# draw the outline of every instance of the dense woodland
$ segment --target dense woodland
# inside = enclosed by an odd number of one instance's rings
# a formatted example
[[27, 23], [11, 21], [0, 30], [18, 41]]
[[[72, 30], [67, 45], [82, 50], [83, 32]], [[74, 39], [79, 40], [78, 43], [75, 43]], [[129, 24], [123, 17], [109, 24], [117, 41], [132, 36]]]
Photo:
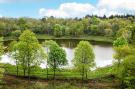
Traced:
[[[72, 87], [69, 89], [85, 89], [89, 88], [84, 85], [86, 81], [98, 80], [101, 82], [105, 81], [114, 83], [114, 85], [117, 84], [117, 88], [103, 88], [106, 89], [135, 89], [135, 48], [134, 44], [135, 38], [135, 16], [128, 15], [124, 16], [111, 16], [107, 18], [106, 16], [102, 17], [92, 16], [87, 16], [83, 18], [67, 19], [57, 18], [51, 17], [47, 18], [47, 17], [41, 19], [23, 18], [0, 18], [0, 35], [3, 37], [15, 37], [19, 39], [12, 41], [8, 47], [9, 56], [13, 58], [16, 64], [17, 65], [5, 64], [1, 64], [2, 68], [0, 72], [1, 72], [1, 78], [3, 78], [4, 72], [4, 66], [5, 68], [5, 74], [20, 77], [24, 77], [28, 79], [28, 84], [30, 84], [32, 78], [34, 77], [42, 79], [50, 79], [56, 81], [56, 79], [67, 79], [72, 81], [72, 79], [77, 80], [81, 80], [81, 86], [85, 87], [78, 88], [74, 87], [74, 88], [70, 85], [61, 86], [61, 88], [53, 88], [56, 89], [67, 89], [64, 87]], [[80, 41], [75, 50], [75, 55], [73, 61], [74, 68], [68, 69], [61, 68], [61, 66], [67, 65], [67, 62], [65, 50], [60, 47], [55, 41], [51, 40], [47, 40], [40, 44], [36, 36], [37, 34], [41, 34], [58, 37], [68, 36], [73, 37], [80, 37], [92, 35], [97, 36], [109, 37], [113, 39], [113, 47], [115, 51], [114, 58], [115, 59], [113, 65], [107, 66], [103, 68], [99, 68], [92, 70], [91, 68], [95, 67], [95, 56], [92, 45], [87, 41]], [[3, 39], [0, 39], [0, 55], [3, 55], [5, 48], [3, 44]], [[39, 68], [39, 64], [46, 60], [47, 61], [47, 65], [45, 69]], [[44, 88], [40, 83], [41, 87], [39, 88], [39, 85], [35, 86], [38, 88], [31, 88], [29, 89], [45, 89], [46, 85]], [[46, 53], [43, 48], [43, 47], [47, 48]], [[52, 89], [51, 87], [47, 89]], [[53, 84], [55, 83], [57, 82], [53, 82]]]
[[108, 17], [104, 16], [105, 17], [91, 16], [88, 15], [83, 18], [76, 18], [72, 19], [72, 18], [68, 19], [49, 17], [45, 17], [41, 19], [28, 18], [22, 17], [24, 18], [0, 18], [0, 35], [5, 37], [8, 36], [12, 36], [19, 37], [22, 31], [26, 29], [28, 29], [37, 34], [43, 34], [50, 35], [58, 37], [65, 36], [73, 36], [71, 37], [86, 36], [92, 35], [99, 36], [103, 36], [115, 38], [120, 35], [123, 34], [128, 35], [128, 38], [134, 39], [135, 27], [135, 16], [130, 15], [120, 16], [112, 16]]

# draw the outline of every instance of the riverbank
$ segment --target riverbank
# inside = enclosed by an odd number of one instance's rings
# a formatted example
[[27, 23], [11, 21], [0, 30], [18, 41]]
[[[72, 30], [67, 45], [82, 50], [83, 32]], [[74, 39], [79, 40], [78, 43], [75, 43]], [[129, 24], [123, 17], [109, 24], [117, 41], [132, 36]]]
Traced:
[[[38, 35], [40, 34], [36, 35], [37, 37], [37, 39], [42, 40], [71, 40], [69, 39], [78, 40], [85, 40], [92, 41], [103, 42], [112, 43], [113, 42], [113, 38], [102, 36], [82, 36], [76, 37], [66, 36], [58, 37], [47, 35], [40, 35], [42, 34]], [[4, 41], [8, 41], [17, 40], [18, 38], [10, 36], [8, 37], [4, 37]]]

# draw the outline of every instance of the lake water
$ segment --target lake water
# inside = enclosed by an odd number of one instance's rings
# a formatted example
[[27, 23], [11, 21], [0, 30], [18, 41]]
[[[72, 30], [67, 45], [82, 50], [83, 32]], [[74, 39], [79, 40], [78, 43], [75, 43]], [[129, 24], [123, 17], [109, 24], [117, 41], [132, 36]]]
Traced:
[[[95, 62], [97, 67], [103, 67], [109, 65], [111, 65], [113, 61], [113, 57], [114, 51], [111, 44], [105, 43], [93, 42], [89, 42], [93, 45], [93, 49], [95, 54]], [[76, 47], [80, 40], [56, 40], [56, 41], [66, 52], [68, 61], [68, 65], [64, 67], [71, 67], [73, 66], [72, 61], [72, 60], [74, 57], [74, 48]], [[8, 53], [6, 53], [6, 54], [2, 56], [2, 60], [1, 61], [2, 63], [6, 63], [15, 64], [13, 60], [14, 59], [11, 59], [8, 55]], [[43, 68], [47, 67], [46, 66], [46, 63], [42, 63], [40, 66]], [[40, 42], [42, 42], [41, 40]]]

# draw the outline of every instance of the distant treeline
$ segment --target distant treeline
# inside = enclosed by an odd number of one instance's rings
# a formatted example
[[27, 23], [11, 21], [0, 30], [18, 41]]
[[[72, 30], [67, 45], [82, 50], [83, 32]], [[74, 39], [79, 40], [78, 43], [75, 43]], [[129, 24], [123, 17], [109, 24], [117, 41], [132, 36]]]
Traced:
[[21, 18], [8, 18], [4, 17], [0, 18], [0, 36], [5, 36], [3, 37], [12, 36], [19, 37], [22, 31], [28, 29], [32, 31], [37, 34], [43, 34], [50, 35], [58, 37], [65, 36], [70, 36], [74, 37], [92, 35], [112, 37], [115, 38], [122, 34], [125, 35], [127, 35], [128, 39], [135, 39], [135, 16], [131, 15], [118, 15], [107, 17], [104, 15], [103, 17], [99, 17], [95, 15], [89, 16], [91, 15], [87, 15], [83, 18], [56, 18], [52, 16], [50, 17], [46, 17], [39, 19], [23, 17]]

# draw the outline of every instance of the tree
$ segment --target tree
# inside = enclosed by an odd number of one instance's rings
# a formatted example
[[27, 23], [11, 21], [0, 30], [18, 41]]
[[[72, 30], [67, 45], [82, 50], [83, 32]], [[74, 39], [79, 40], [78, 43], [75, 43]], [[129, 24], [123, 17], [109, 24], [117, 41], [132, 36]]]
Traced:
[[18, 38], [21, 34], [21, 30], [16, 30], [12, 32], [12, 34], [13, 36]]
[[55, 78], [55, 72], [58, 67], [59, 69], [59, 67], [67, 64], [67, 62], [65, 50], [58, 46], [60, 45], [56, 44], [52, 44], [50, 47], [49, 58], [48, 63], [50, 68], [53, 68], [54, 73], [53, 76], [54, 80]]
[[54, 33], [53, 31], [54, 35], [54, 36], [59, 37], [63, 35], [62, 33], [62, 29], [63, 30], [61, 25], [57, 24], [54, 26]]
[[[2, 42], [3, 40], [3, 38], [0, 38], [0, 60], [2, 55], [3, 55], [4, 51], [4, 47]], [[4, 67], [1, 63], [0, 66], [0, 83], [2, 83], [3, 74], [5, 70], [4, 70], [3, 66]], [[2, 87], [0, 84], [0, 89]]]
[[[119, 69], [119, 67], [122, 61], [127, 55], [131, 53], [130, 51], [131, 51], [128, 45], [128, 43], [126, 39], [122, 37], [119, 37], [121, 38], [117, 38], [113, 43], [114, 49], [116, 51], [113, 57], [115, 58], [115, 59], [118, 63], [118, 69]], [[119, 70], [118, 70], [118, 71], [119, 71]]]
[[48, 60], [49, 56], [48, 58], [49, 55], [49, 51], [50, 47], [52, 44], [56, 44], [57, 46], [57, 43], [55, 41], [51, 40], [46, 40], [46, 41], [42, 43], [43, 47], [47, 48], [46, 49], [47, 55], [47, 61], [45, 62], [47, 62], [46, 66], [47, 74], [47, 80], [48, 78]]
[[0, 59], [1, 57], [2, 56], [4, 52], [3, 39], [4, 38], [0, 38]]
[[92, 68], [95, 64], [94, 57], [95, 59], [95, 57], [92, 46], [88, 41], [80, 41], [76, 48], [75, 49], [75, 55], [73, 61], [73, 63], [76, 69], [80, 72], [82, 76], [82, 81], [84, 79], [84, 75], [86, 75], [86, 80], [87, 78], [87, 74], [91, 67]]
[[18, 77], [18, 69], [19, 61], [19, 57], [17, 49], [17, 41], [12, 41], [9, 46], [9, 52], [11, 57], [15, 60], [16, 66], [16, 71]]
[[127, 41], [123, 38], [118, 38], [115, 42], [114, 40], [114, 44], [113, 42], [115, 52], [114, 57], [116, 61], [114, 62], [117, 64], [116, 69], [116, 71], [117, 69], [116, 74], [120, 81], [122, 89], [125, 88], [124, 83], [126, 71], [125, 70], [123, 63], [125, 60], [125, 58], [128, 58], [129, 60], [129, 56], [134, 54], [134, 50], [129, 47], [131, 46], [129, 46]]
[[124, 45], [128, 45], [128, 41], [123, 37], [121, 37], [117, 38], [113, 43], [114, 48], [115, 47], [119, 47]]
[[122, 74], [124, 82], [126, 86], [125, 85], [126, 89], [134, 89], [135, 87], [134, 83], [135, 85], [135, 74], [134, 76], [135, 72], [135, 55], [130, 55], [126, 57], [122, 63], [123, 65], [123, 70], [121, 74]]
[[17, 49], [19, 53], [19, 56], [21, 56], [21, 60], [20, 58], [22, 64], [28, 69], [28, 76], [30, 82], [30, 79], [31, 67], [35, 65], [39, 65], [41, 63], [42, 59], [42, 58], [46, 57], [44, 56], [44, 52], [36, 37], [34, 33], [28, 30], [25, 30], [21, 35], [19, 38], [19, 42], [17, 44]]
[[25, 18], [19, 18], [18, 23], [18, 24], [20, 28], [20, 30], [26, 30], [27, 29], [26, 20]]

